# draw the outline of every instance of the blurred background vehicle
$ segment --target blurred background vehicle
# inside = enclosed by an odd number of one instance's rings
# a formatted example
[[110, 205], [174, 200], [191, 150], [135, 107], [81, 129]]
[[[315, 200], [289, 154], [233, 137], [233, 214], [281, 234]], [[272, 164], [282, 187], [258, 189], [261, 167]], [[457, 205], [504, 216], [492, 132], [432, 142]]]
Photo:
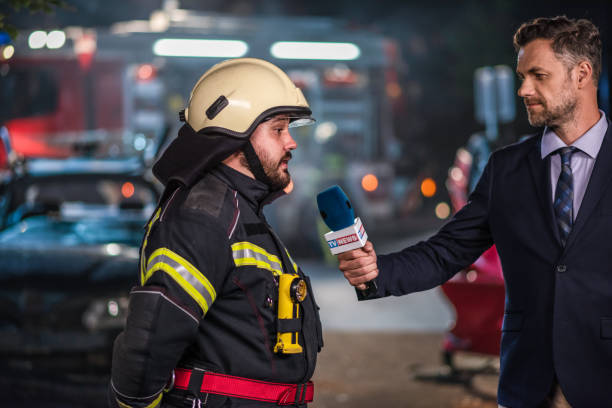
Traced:
[[[88, 157], [73, 157], [61, 159], [31, 158], [15, 160], [13, 156], [7, 159], [9, 165], [1, 174], [0, 187], [0, 356], [2, 371], [0, 386], [3, 396], [48, 395], [49, 399], [81, 396], [79, 387], [104, 385], [107, 381], [113, 340], [125, 324], [129, 289], [137, 283], [138, 257], [143, 227], [156, 205], [161, 190], [138, 158], [97, 159]], [[8, 144], [4, 144], [6, 152], [12, 153]], [[74, 388], [67, 395], [71, 383]], [[4, 141], [7, 133], [3, 127]]]

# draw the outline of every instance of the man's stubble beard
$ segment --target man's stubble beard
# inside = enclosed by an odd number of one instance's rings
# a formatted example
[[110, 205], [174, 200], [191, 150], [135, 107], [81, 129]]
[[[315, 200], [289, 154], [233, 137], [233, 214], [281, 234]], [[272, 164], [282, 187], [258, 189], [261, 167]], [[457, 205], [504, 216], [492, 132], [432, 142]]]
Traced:
[[[281, 190], [288, 186], [291, 180], [291, 177], [288, 170], [281, 170], [280, 167], [282, 160], [292, 158], [290, 151], [278, 161], [274, 162], [266, 153], [255, 146], [253, 146], [256, 153], [260, 161], [264, 171], [269, 180], [269, 186], [272, 191], [276, 191]], [[244, 155], [245, 154], [241, 154], [240, 159], [241, 164], [246, 167], [254, 173], [251, 168]]]
[[546, 126], [553, 129], [573, 120], [574, 118], [578, 102], [576, 95], [569, 90], [562, 92], [560, 96], [561, 102], [557, 105], [550, 108], [547, 107], [548, 101], [541, 99], [537, 99], [542, 104], [543, 110], [538, 113], [531, 113], [527, 109], [529, 123], [535, 127], [539, 127]]

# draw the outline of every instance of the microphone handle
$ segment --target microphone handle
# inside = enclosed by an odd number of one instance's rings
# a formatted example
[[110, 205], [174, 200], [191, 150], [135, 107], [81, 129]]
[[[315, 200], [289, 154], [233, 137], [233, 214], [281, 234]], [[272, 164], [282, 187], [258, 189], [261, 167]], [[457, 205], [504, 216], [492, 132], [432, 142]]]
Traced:
[[362, 290], [357, 289], [362, 298], [368, 298], [372, 295], [376, 294], [378, 288], [376, 283], [376, 279], [372, 279], [371, 281], [365, 282], [366, 288]]

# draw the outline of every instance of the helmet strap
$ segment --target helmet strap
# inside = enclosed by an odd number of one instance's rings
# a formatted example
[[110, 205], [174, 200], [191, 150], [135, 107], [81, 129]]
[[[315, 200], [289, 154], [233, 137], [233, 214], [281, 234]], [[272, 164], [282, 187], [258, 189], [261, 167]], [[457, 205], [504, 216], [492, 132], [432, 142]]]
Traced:
[[262, 164], [254, 149], [250, 140], [241, 148], [245, 155], [249, 168], [257, 180], [262, 182], [271, 187], [272, 182], [268, 176], [266, 175]]

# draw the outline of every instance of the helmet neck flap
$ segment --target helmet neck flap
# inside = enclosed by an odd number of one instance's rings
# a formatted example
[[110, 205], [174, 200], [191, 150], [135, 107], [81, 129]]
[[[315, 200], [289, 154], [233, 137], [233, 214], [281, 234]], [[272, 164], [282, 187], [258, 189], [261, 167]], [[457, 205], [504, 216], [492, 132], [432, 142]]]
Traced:
[[266, 174], [262, 164], [253, 147], [249, 138], [233, 138], [221, 133], [213, 133], [209, 130], [205, 132], [196, 132], [187, 123], [180, 128], [178, 137], [174, 139], [153, 167], [153, 173], [160, 182], [165, 186], [174, 181], [186, 186], [191, 186], [206, 172], [212, 169], [233, 153], [242, 149], [250, 169], [256, 179], [271, 187], [272, 183]]
[[242, 149], [245, 144], [250, 144], [248, 138], [233, 138], [221, 133], [205, 132], [197, 132], [186, 122], [179, 130], [178, 137], [174, 139], [153, 167], [153, 173], [166, 187], [172, 180], [189, 187], [198, 180], [203, 174], [216, 166], [233, 153]]

